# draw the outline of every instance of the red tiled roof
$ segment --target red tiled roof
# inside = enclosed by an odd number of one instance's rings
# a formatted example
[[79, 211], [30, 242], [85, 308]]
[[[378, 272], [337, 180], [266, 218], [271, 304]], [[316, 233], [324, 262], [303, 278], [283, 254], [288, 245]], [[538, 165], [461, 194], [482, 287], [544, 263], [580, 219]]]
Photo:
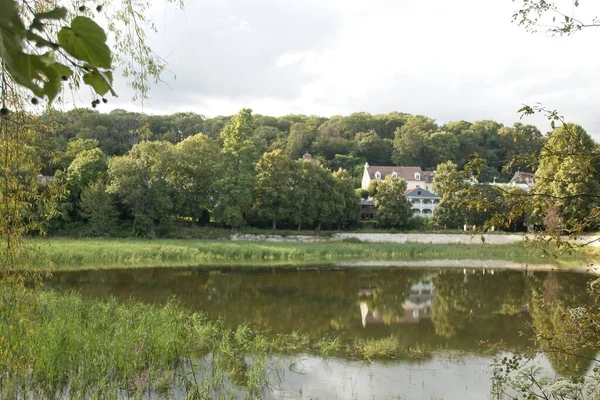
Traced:
[[395, 171], [398, 176], [406, 180], [415, 180], [414, 174], [418, 172], [421, 176], [421, 179], [423, 179], [423, 172], [421, 167], [397, 166], [368, 166], [367, 170], [371, 179], [375, 179], [375, 173], [380, 171], [381, 175], [381, 179], [385, 179], [386, 176], [394, 173]]

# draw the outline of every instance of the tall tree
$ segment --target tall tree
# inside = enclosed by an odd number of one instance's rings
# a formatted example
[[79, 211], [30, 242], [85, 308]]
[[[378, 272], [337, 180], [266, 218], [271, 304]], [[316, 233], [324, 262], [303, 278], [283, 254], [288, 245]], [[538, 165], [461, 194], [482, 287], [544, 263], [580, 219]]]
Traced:
[[358, 221], [360, 214], [360, 200], [354, 188], [352, 175], [347, 171], [341, 168], [333, 173], [334, 181], [334, 193], [335, 197], [334, 201], [336, 225], [338, 229], [352, 225]]
[[255, 183], [255, 170], [254, 165], [258, 158], [257, 152], [252, 137], [255, 128], [252, 116], [252, 109], [242, 109], [221, 132], [221, 139], [223, 143], [221, 153], [222, 161], [220, 168], [221, 178], [217, 184], [219, 195], [215, 211], [215, 220], [235, 230], [245, 223], [245, 215], [249, 210], [252, 204], [252, 196]]
[[548, 143], [542, 151], [533, 189], [534, 199], [536, 206], [536, 214], [543, 215], [551, 208], [556, 208], [562, 221], [562, 229], [576, 230], [578, 231], [598, 222], [589, 220], [598, 214], [594, 212], [600, 202], [600, 156], [598, 152], [598, 146], [581, 126], [570, 123], [565, 123], [553, 131], [548, 139]]
[[81, 194], [80, 209], [80, 213], [89, 223], [89, 230], [92, 235], [97, 236], [108, 236], [115, 227], [117, 223], [118, 213], [112, 195], [106, 192], [106, 186], [104, 180], [98, 180], [91, 183], [84, 188]]
[[169, 220], [173, 205], [171, 197], [171, 186], [168, 181], [173, 163], [172, 151], [173, 145], [163, 141], [156, 142], [144, 142], [137, 145], [126, 155], [113, 158], [109, 163], [109, 175], [110, 183], [108, 187], [108, 192], [117, 194], [125, 205], [131, 209], [134, 217], [134, 225], [137, 234], [152, 237], [156, 236], [155, 225]]
[[256, 167], [257, 173], [254, 201], [254, 206], [258, 211], [260, 215], [271, 219], [273, 229], [277, 229], [277, 221], [288, 216], [293, 194], [293, 173], [294, 163], [280, 150], [275, 150], [263, 154]]
[[398, 228], [405, 227], [412, 216], [412, 205], [404, 194], [407, 188], [406, 180], [399, 178], [393, 179], [392, 175], [388, 175], [384, 180], [380, 182], [377, 189], [377, 193], [374, 197], [377, 208], [376, 218], [381, 226], [385, 227]]
[[215, 141], [200, 133], [186, 138], [174, 147], [174, 165], [171, 171], [170, 181], [173, 188], [174, 198], [174, 211], [177, 215], [191, 218], [192, 223], [198, 223], [202, 215], [213, 210], [217, 195], [216, 184], [220, 176], [219, 164], [220, 156], [219, 149]]

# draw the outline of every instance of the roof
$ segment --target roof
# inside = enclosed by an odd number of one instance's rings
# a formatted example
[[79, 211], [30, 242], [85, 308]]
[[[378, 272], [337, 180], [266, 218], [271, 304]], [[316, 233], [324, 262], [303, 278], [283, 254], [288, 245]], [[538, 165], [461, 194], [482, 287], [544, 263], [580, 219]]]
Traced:
[[365, 206], [374, 205], [375, 203], [373, 198], [371, 197], [367, 199], [362, 199], [360, 200], [360, 204], [361, 206]]
[[405, 195], [408, 198], [414, 198], [433, 199], [440, 199], [442, 198], [432, 193], [427, 190], [419, 188], [415, 188], [415, 189], [406, 190]]
[[415, 181], [415, 174], [418, 173], [421, 181], [426, 181], [426, 177], [428, 177], [432, 180], [434, 175], [434, 171], [423, 171], [421, 167], [409, 166], [373, 166], [367, 165], [367, 171], [371, 179], [375, 179], [375, 173], [380, 171], [381, 175], [381, 179], [385, 179], [386, 176], [392, 174], [396, 172], [397, 176], [406, 180]]
[[534, 181], [534, 175], [533, 173], [525, 172], [516, 172], [512, 178], [510, 182], [511, 183], [519, 183], [532, 184]]

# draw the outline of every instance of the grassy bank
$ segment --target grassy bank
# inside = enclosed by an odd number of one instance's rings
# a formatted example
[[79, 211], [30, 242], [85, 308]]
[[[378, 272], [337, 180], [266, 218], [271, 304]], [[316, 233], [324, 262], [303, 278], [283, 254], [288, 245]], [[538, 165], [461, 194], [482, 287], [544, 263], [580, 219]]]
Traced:
[[76, 294], [26, 289], [19, 285], [10, 285], [0, 282], [0, 398], [146, 398], [156, 394], [170, 398], [169, 393], [184, 392], [187, 398], [234, 398], [233, 394], [241, 392], [253, 398], [260, 398], [273, 372], [269, 364], [277, 354], [311, 353], [326, 357], [335, 355], [368, 360], [398, 358], [418, 360], [429, 356], [421, 348], [402, 348], [397, 338], [342, 343], [336, 338], [325, 338], [313, 343], [307, 336], [297, 334], [269, 336], [254, 332], [246, 325], [235, 328], [226, 327], [222, 322], [210, 320], [185, 310], [173, 301], [162, 307], [132, 301], [120, 303], [115, 300], [102, 301], [84, 300]]
[[563, 255], [559, 258], [549, 257], [538, 248], [533, 250], [524, 244], [496, 245], [464, 245], [456, 244], [438, 245], [426, 244], [362, 243], [352, 240], [336, 242], [295, 243], [211, 241], [173, 240], [59, 239], [36, 239], [27, 241], [34, 250], [34, 267], [58, 270], [74, 269], [118, 268], [174, 266], [249, 265], [255, 266], [272, 265], [326, 264], [343, 261], [371, 260], [405, 260], [462, 259], [502, 260], [526, 263], [577, 263], [582, 259], [579, 254]]

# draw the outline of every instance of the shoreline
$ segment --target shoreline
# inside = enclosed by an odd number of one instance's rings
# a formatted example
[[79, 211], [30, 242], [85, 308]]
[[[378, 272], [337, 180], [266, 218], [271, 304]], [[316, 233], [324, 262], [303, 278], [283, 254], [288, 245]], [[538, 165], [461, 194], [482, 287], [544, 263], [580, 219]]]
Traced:
[[451, 259], [431, 259], [433, 260], [410, 261], [372, 261], [346, 262], [334, 263], [335, 266], [341, 268], [364, 268], [368, 267], [379, 268], [393, 267], [404, 268], [431, 268], [454, 269], [466, 268], [471, 269], [508, 270], [543, 272], [572, 272], [600, 276], [600, 266], [598, 265], [568, 267], [551, 264], [541, 264], [521, 263], [503, 260]]

